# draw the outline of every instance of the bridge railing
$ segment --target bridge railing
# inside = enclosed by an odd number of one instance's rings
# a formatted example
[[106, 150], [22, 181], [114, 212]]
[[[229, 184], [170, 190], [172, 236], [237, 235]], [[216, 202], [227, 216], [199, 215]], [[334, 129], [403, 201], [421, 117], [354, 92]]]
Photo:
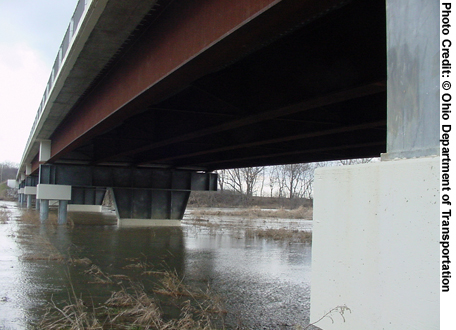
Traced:
[[27, 142], [24, 153], [24, 158], [26, 155], [28, 147], [32, 141], [34, 133], [40, 120], [41, 115], [47, 104], [50, 95], [62, 67], [64, 63], [72, 42], [76, 35], [78, 29], [83, 20], [82, 18], [93, 0], [79, 0], [66, 32], [57, 54], [51, 73], [36, 115]]

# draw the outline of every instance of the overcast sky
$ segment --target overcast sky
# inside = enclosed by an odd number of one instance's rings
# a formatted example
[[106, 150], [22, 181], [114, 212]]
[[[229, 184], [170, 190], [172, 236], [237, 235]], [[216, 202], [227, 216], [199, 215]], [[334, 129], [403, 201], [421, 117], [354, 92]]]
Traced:
[[0, 0], [0, 158], [0, 163], [7, 161], [17, 163], [21, 160], [27, 139], [54, 62], [57, 52], [77, 4], [77, 0]]

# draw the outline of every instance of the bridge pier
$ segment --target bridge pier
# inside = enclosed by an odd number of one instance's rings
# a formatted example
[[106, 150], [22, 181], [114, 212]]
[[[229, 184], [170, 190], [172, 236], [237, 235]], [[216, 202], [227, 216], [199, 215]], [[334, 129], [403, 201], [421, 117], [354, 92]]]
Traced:
[[66, 200], [59, 200], [58, 215], [58, 223], [59, 225], [68, 223], [67, 222], [67, 213], [68, 201]]
[[27, 209], [31, 209], [32, 207], [32, 195], [26, 195], [27, 197], [27, 202], [26, 206], [27, 204]]
[[[40, 183], [37, 186], [37, 197], [40, 201], [40, 221], [44, 223], [48, 220], [49, 212], [49, 204], [50, 200], [58, 200], [59, 202], [58, 221], [60, 225], [66, 223], [67, 217], [67, 212], [66, 207], [70, 199], [71, 201], [71, 186], [67, 185], [48, 184]], [[40, 174], [40, 181], [41, 179], [41, 172]]]
[[439, 233], [439, 205], [436, 201], [439, 195], [439, 156], [413, 159], [404, 159], [366, 164], [318, 169], [315, 173], [313, 241], [312, 246], [312, 278], [311, 321], [316, 320], [333, 307], [345, 305], [351, 309], [351, 313], [346, 313], [346, 323], [334, 315], [334, 324], [325, 319], [317, 324], [323, 330], [338, 329], [438, 329], [439, 303], [438, 241]]
[[346, 322], [334, 315], [334, 324], [327, 318], [318, 323], [323, 330], [366, 329], [439, 329], [440, 301], [439, 282], [439, 178], [439, 3], [422, 0], [387, 0], [388, 73], [387, 82], [387, 153], [382, 155], [382, 162], [315, 170], [312, 269], [311, 322], [315, 321], [332, 308], [343, 305], [349, 306], [351, 313], [344, 314]]
[[47, 221], [49, 216], [49, 200], [45, 199], [40, 199], [40, 221], [43, 223]]
[[[89, 209], [93, 211], [94, 207], [101, 211], [101, 207], [107, 188], [112, 189], [119, 225], [140, 226], [158, 225], [162, 226], [179, 225], [184, 213], [191, 190], [216, 190], [217, 176], [211, 173], [200, 173], [193, 171], [156, 169], [146, 168], [128, 168], [93, 166], [67, 165], [40, 165], [40, 171], [37, 198], [44, 200], [59, 200], [59, 224], [66, 224], [66, 213], [69, 208], [75, 210]], [[43, 222], [47, 219], [48, 212], [45, 208], [41, 213]]]
[[183, 217], [190, 193], [190, 191], [143, 189], [127, 189], [117, 188], [113, 190], [119, 222], [120, 226], [138, 226], [147, 225], [170, 226], [180, 225], [180, 221]]

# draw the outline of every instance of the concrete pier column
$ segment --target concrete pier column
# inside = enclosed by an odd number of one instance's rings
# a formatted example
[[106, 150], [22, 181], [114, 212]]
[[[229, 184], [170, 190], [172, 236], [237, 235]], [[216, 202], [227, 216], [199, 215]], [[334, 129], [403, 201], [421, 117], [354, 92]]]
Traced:
[[330, 309], [336, 306], [347, 306], [352, 312], [345, 314], [345, 320], [325, 318], [316, 325], [325, 330], [380, 329], [439, 329], [439, 311], [440, 307], [439, 280], [439, 159], [439, 7], [438, 1], [416, 0], [386, 0], [387, 32], [387, 153], [381, 155], [382, 162], [320, 169], [315, 170], [312, 258], [311, 322], [315, 322]]
[[35, 206], [36, 210], [38, 210], [39, 212], [40, 208], [40, 200], [38, 199], [36, 199]]
[[[66, 220], [66, 207], [70, 199], [71, 201], [71, 186], [67, 185], [43, 184], [37, 184], [37, 198], [41, 200], [40, 215], [40, 220], [43, 222], [48, 219], [49, 207], [49, 200], [59, 200], [59, 221], [60, 219], [60, 206], [65, 204], [65, 210], [62, 214]], [[63, 200], [67, 203], [62, 203]]]
[[29, 176], [24, 180], [25, 185], [23, 189], [24, 198], [23, 203], [27, 203], [26, 204], [27, 209], [31, 209], [34, 196], [36, 196], [36, 191], [37, 177]]
[[440, 101], [439, 40], [439, 5], [438, 1], [416, 0], [387, 0], [387, 7], [387, 153], [382, 155], [383, 160], [401, 159], [431, 156], [439, 154], [440, 118], [439, 113]]
[[49, 200], [41, 199], [40, 202], [40, 221], [43, 223], [47, 221], [49, 216]]
[[59, 201], [58, 216], [58, 224], [66, 224], [67, 222], [67, 212], [68, 200], [61, 200]]

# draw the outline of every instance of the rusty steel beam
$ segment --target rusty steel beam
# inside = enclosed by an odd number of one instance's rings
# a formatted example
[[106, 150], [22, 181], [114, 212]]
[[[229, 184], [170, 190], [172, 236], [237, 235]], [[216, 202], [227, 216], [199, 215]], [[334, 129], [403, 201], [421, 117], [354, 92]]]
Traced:
[[51, 163], [77, 147], [129, 117], [145, 110], [148, 106], [166, 98], [200, 77], [223, 67], [254, 50], [259, 48], [298, 25], [315, 19], [327, 11], [348, 1], [334, 0], [214, 0], [210, 1], [176, 1], [170, 4], [160, 17], [142, 36], [107, 74], [101, 82], [82, 100], [76, 106], [52, 135], [52, 144]]

